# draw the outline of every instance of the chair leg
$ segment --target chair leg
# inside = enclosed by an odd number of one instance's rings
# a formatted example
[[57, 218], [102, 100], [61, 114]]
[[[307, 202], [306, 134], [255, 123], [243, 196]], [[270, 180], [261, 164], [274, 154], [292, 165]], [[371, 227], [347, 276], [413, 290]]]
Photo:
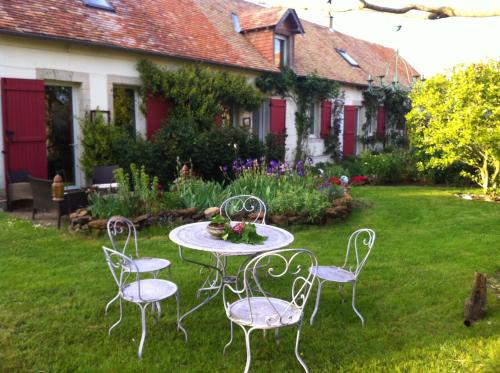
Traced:
[[364, 326], [364, 319], [360, 312], [356, 309], [355, 302], [356, 283], [357, 282], [353, 282], [353, 286], [352, 303], [352, 307], [355, 312], [361, 320], [362, 326], [363, 328]]
[[119, 296], [119, 292], [115, 297], [108, 302], [105, 308], [105, 315], [107, 315], [107, 312], [110, 305], [118, 299], [120, 295]]
[[233, 341], [234, 331], [234, 326], [232, 320], [230, 323], [230, 339], [228, 343], [225, 346], [223, 350], [223, 355], [225, 355], [227, 349], [232, 342]]
[[153, 326], [156, 326], [157, 322], [156, 311], [155, 313], [156, 305], [157, 302], [153, 302], [152, 304], [151, 302], [151, 311], [153, 322]]
[[242, 328], [244, 332], [245, 336], [246, 348], [246, 352], [247, 356], [246, 363], [244, 371], [244, 373], [248, 373], [251, 361], [251, 351], [250, 340], [250, 336], [251, 332], [255, 329], [252, 328], [247, 331], [244, 327], [240, 325]]
[[141, 340], [139, 346], [138, 353], [138, 357], [141, 358], [142, 356], [142, 352], [146, 335], [146, 311], [148, 304], [144, 304], [146, 305], [139, 305], [139, 306], [141, 310], [141, 321], [142, 329]]
[[275, 328], [275, 336], [276, 344], [279, 345], [280, 343], [280, 341], [279, 328]]
[[108, 331], [108, 335], [110, 335], [112, 330], [113, 329], [122, 321], [123, 315], [123, 309], [122, 300], [123, 299], [119, 298], [120, 312], [120, 317], [118, 321], [114, 324], [112, 325]]
[[323, 284], [324, 283], [319, 280], [318, 281], [318, 287], [315, 305], [315, 307], [311, 316], [310, 323], [312, 325], [313, 325], [314, 319], [318, 311], [320, 301], [321, 289]]
[[37, 211], [36, 208], [33, 208], [32, 213], [32, 218], [33, 222], [35, 219], [35, 215]]
[[303, 360], [300, 356], [299, 350], [299, 346], [300, 336], [302, 324], [302, 319], [299, 323], [298, 328], [296, 340], [295, 350], [295, 354], [297, 359], [301, 365], [304, 369], [306, 373], [310, 372], [309, 371], [307, 366]]
[[158, 321], [161, 317], [161, 306], [160, 302], [156, 302], [156, 308], [158, 312]]
[[345, 303], [345, 299], [342, 293], [343, 288], [343, 284], [339, 284], [339, 294], [341, 298], [341, 303], [343, 304]]
[[177, 292], [175, 296], [176, 296], [177, 314], [177, 329], [182, 331], [184, 333], [185, 337], [185, 341], [187, 344], [188, 336], [187, 332], [185, 329], [182, 325], [180, 321], [180, 305], [179, 292]]

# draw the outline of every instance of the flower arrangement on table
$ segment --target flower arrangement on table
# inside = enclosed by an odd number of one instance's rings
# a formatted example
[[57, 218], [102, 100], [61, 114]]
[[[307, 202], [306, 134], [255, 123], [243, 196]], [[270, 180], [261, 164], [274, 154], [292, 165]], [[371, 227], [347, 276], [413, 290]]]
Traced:
[[256, 225], [252, 223], [240, 222], [233, 226], [230, 223], [227, 219], [220, 215], [212, 217], [211, 221], [207, 227], [207, 231], [214, 237], [235, 243], [257, 244], [261, 244], [268, 238], [258, 234], [256, 230]]

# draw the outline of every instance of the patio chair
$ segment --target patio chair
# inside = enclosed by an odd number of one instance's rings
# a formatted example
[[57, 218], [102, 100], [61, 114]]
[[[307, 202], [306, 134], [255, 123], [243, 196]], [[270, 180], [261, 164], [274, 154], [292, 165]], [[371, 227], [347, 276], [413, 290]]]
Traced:
[[[299, 349], [299, 343], [304, 311], [308, 298], [316, 276], [314, 272], [309, 271], [308, 268], [317, 266], [317, 260], [314, 254], [306, 249], [281, 249], [260, 254], [250, 260], [243, 270], [243, 288], [239, 290], [226, 282], [223, 289], [223, 300], [226, 314], [231, 322], [231, 331], [230, 340], [224, 348], [224, 353], [232, 342], [234, 334], [234, 324], [238, 325], [244, 330], [247, 357], [244, 372], [248, 372], [251, 361], [250, 334], [257, 329], [264, 330], [275, 329], [276, 338], [279, 338], [278, 332], [281, 327], [298, 326], [295, 347], [295, 356], [305, 371], [309, 372], [307, 366], [300, 356]], [[272, 297], [263, 287], [263, 283], [271, 283], [276, 282], [287, 283], [291, 285], [291, 292], [287, 289], [286, 295], [282, 297]], [[229, 302], [226, 293], [228, 289], [239, 298], [233, 302]], [[264, 272], [269, 276], [261, 276]], [[272, 289], [276, 293], [276, 285]]]
[[28, 172], [23, 170], [13, 172], [9, 172], [7, 175], [7, 180], [8, 184], [7, 193], [8, 200], [7, 201], [9, 210], [12, 210], [12, 203], [16, 201], [25, 200], [32, 200], [33, 196]]
[[113, 175], [114, 170], [118, 169], [120, 167], [117, 165], [111, 165], [109, 166], [96, 166], [93, 171], [92, 182], [92, 184], [110, 184], [114, 182], [114, 173]]
[[52, 180], [47, 180], [33, 177], [29, 176], [30, 183], [32, 192], [33, 200], [32, 220], [35, 220], [35, 216], [37, 212], [43, 211], [48, 212], [55, 209], [57, 205], [53, 202], [52, 197]]
[[[103, 251], [109, 268], [118, 287], [120, 310], [120, 317], [118, 321], [109, 328], [108, 335], [122, 321], [123, 315], [123, 310], [122, 299], [135, 304], [141, 309], [141, 318], [142, 332], [138, 352], [138, 357], [142, 358], [142, 352], [146, 335], [146, 313], [147, 307], [151, 305], [151, 311], [153, 315], [154, 324], [156, 324], [155, 307], [159, 318], [161, 315], [161, 310], [158, 306], [160, 301], [164, 300], [175, 295], [177, 308], [177, 330], [182, 330], [187, 342], [187, 334], [185, 330], [179, 322], [180, 313], [179, 302], [179, 294], [177, 285], [173, 282], [161, 279], [140, 279], [140, 271], [135, 261], [121, 253], [103, 246]], [[134, 274], [135, 281], [128, 281], [131, 274]]]
[[[137, 231], [133, 222], [126, 218], [121, 216], [114, 216], [109, 219], [107, 223], [107, 229], [108, 235], [114, 250], [118, 251], [125, 255], [128, 244], [133, 240], [135, 248], [135, 258], [132, 260], [135, 265], [129, 269], [133, 273], [137, 268], [137, 274], [142, 273], [150, 273], [156, 279], [160, 270], [167, 268], [170, 273], [171, 263], [169, 260], [160, 258], [142, 257], [142, 259], [139, 255]], [[119, 291], [116, 296], [108, 302], [105, 308], [105, 315], [107, 311], [110, 305], [120, 297]]]
[[[335, 282], [339, 284], [339, 292], [343, 303], [342, 289], [345, 283], [352, 283], [352, 308], [361, 320], [362, 326], [364, 326], [364, 319], [360, 312], [356, 308], [355, 304], [356, 286], [359, 275], [371, 251], [375, 241], [375, 232], [370, 229], [365, 228], [357, 230], [351, 234], [348, 242], [345, 260], [342, 267], [328, 266], [315, 266], [309, 270], [316, 275], [318, 280], [318, 288], [315, 307], [310, 320], [311, 326], [319, 307], [321, 291], [322, 287], [325, 282]], [[350, 251], [352, 246], [354, 246], [355, 261], [349, 257]], [[365, 251], [364, 256], [362, 251]]]
[[250, 195], [237, 195], [239, 196], [234, 196], [227, 199], [220, 205], [220, 214], [232, 221], [240, 221], [244, 219], [248, 222], [255, 223], [260, 222], [265, 225], [266, 209], [266, 205], [260, 198]]

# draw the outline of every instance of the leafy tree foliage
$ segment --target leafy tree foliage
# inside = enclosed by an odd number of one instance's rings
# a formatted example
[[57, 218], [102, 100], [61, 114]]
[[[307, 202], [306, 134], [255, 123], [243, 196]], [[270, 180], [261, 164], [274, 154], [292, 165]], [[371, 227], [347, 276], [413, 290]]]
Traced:
[[462, 170], [462, 174], [480, 185], [485, 193], [496, 193], [499, 179], [500, 165], [500, 61], [490, 61], [485, 63], [472, 64], [466, 67], [459, 66], [454, 69], [450, 76], [438, 75], [416, 85], [410, 95], [413, 106], [407, 117], [411, 143], [424, 158], [418, 165], [422, 168], [443, 168], [455, 162], [460, 162], [473, 167], [477, 172], [470, 173]]

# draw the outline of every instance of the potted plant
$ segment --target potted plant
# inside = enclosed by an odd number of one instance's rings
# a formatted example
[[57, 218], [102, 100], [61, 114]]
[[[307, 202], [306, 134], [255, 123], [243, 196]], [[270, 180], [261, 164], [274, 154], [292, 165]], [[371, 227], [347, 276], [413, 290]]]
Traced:
[[217, 239], [221, 239], [225, 232], [225, 227], [228, 222], [226, 218], [219, 214], [211, 218], [210, 222], [207, 227], [207, 231], [215, 238]]

